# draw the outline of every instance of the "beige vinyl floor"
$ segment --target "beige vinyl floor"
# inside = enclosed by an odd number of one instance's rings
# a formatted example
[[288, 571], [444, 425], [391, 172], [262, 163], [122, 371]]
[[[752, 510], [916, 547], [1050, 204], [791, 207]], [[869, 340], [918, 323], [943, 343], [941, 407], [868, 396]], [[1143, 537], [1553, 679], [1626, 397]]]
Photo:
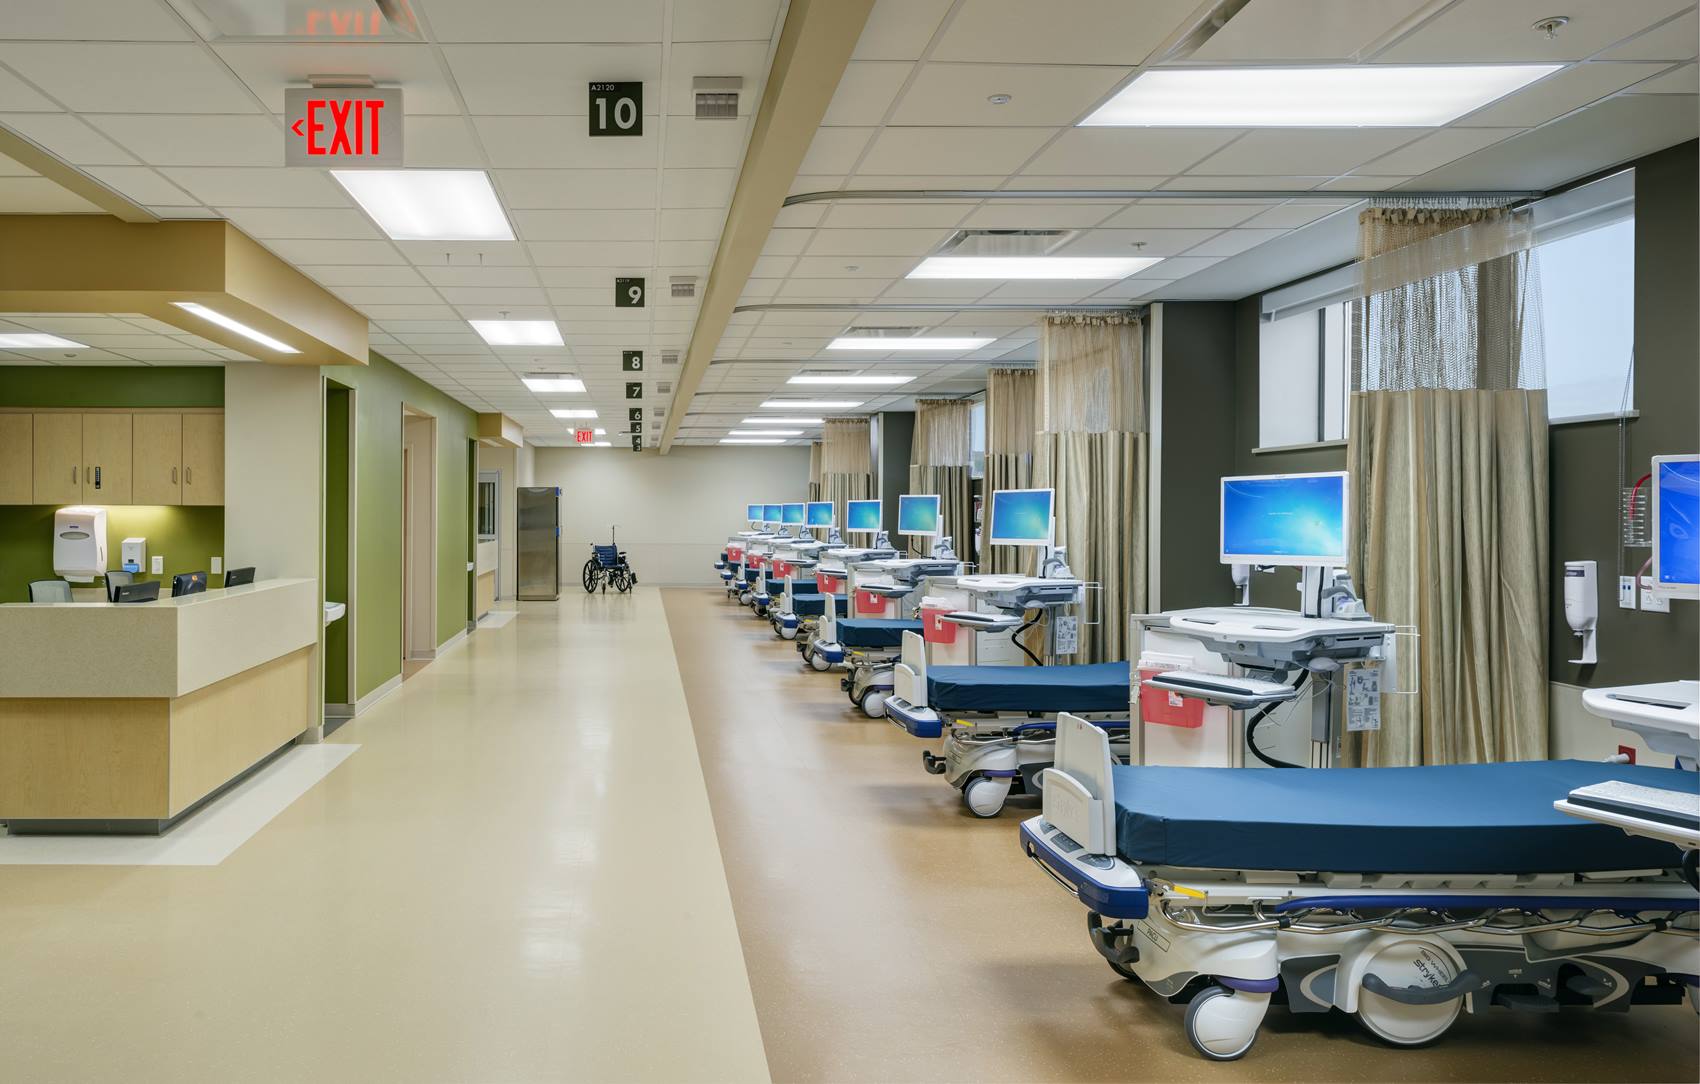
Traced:
[[692, 731], [658, 592], [628, 597], [566, 594], [558, 604], [525, 603], [518, 621], [475, 633], [329, 739], [362, 747], [217, 867], [11, 866], [0, 868], [0, 1082], [109, 1081], [762, 1081], [768, 1072]]
[[838, 675], [804, 670], [792, 646], [716, 590], [664, 591], [773, 1078], [782, 1081], [1535, 1081], [1700, 1080], [1700, 1028], [1690, 1007], [1641, 1007], [1628, 1014], [1513, 1015], [1503, 1010], [1463, 1019], [1437, 1045], [1421, 1050], [1391, 1050], [1340, 1015], [1295, 1017], [1273, 1007], [1249, 1056], [1233, 1064], [1207, 1063], [1191, 1050], [1181, 1032], [1181, 1009], [1114, 975], [1088, 944], [1084, 909], [1032, 866], [1017, 848], [1017, 823], [1032, 811], [1014, 804], [995, 820], [978, 820], [963, 810], [957, 792], [921, 768], [920, 751], [934, 746], [857, 712], [838, 688]]

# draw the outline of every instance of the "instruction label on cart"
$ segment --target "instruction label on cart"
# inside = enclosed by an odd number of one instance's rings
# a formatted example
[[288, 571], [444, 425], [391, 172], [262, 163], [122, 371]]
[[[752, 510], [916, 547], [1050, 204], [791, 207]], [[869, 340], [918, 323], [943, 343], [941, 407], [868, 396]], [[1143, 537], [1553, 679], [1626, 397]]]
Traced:
[[1345, 671], [1347, 724], [1348, 732], [1376, 731], [1380, 729], [1381, 673], [1379, 666], [1350, 668]]
[[1062, 616], [1054, 619], [1054, 630], [1055, 652], [1059, 655], [1072, 655], [1079, 651], [1078, 617]]

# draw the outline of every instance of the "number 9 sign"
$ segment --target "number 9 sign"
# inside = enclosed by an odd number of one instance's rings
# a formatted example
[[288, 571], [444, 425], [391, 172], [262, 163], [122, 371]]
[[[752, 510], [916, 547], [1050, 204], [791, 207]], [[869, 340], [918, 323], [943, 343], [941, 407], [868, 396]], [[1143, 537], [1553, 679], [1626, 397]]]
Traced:
[[615, 308], [633, 307], [645, 307], [645, 279], [616, 277], [615, 282]]

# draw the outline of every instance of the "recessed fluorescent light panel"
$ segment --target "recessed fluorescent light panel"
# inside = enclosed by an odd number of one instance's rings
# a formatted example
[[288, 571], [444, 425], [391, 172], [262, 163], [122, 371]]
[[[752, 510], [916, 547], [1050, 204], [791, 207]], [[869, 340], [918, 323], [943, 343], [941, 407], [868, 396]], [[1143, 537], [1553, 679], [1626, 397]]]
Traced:
[[895, 386], [907, 383], [913, 380], [914, 376], [847, 374], [799, 374], [789, 378], [787, 382], [794, 385], [848, 385]]
[[831, 350], [853, 350], [881, 352], [969, 351], [989, 345], [994, 339], [987, 337], [890, 337], [870, 336], [843, 336], [833, 339], [827, 348]]
[[726, 438], [722, 438], [718, 443], [728, 445], [778, 445], [783, 444], [785, 440], [777, 439]]
[[563, 341], [559, 328], [553, 320], [469, 320], [470, 324], [490, 346], [562, 346]]
[[521, 377], [522, 382], [529, 390], [539, 393], [583, 393], [586, 387], [579, 378], [546, 374]]
[[911, 279], [1078, 280], [1119, 280], [1161, 262], [1159, 257], [970, 257], [935, 256], [927, 258], [906, 276]]
[[331, 175], [391, 239], [401, 241], [510, 241], [516, 238], [486, 174], [479, 170], [331, 170]]
[[172, 302], [174, 306], [276, 351], [291, 354], [299, 353], [298, 349], [205, 306], [191, 302]]
[[575, 408], [573, 409], [551, 409], [550, 414], [557, 419], [596, 419], [598, 415], [596, 409], [586, 408]]
[[1081, 126], [1284, 127], [1440, 127], [1558, 70], [1559, 64], [1404, 67], [1377, 65], [1313, 68], [1160, 69], [1145, 72], [1085, 120]]
[[829, 410], [852, 409], [862, 406], [862, 401], [844, 400], [770, 400], [759, 404], [762, 409], [794, 410], [799, 409]]
[[575, 445], [578, 447], [612, 447], [612, 442], [606, 441], [593, 441]]
[[823, 419], [818, 417], [749, 417], [742, 420], [741, 425], [798, 425], [811, 426], [823, 424]]
[[727, 432], [729, 436], [737, 437], [741, 436], [784, 437], [802, 436], [803, 430], [797, 429], [732, 429]]
[[0, 335], [0, 348], [9, 349], [89, 349], [86, 345], [51, 334], [41, 333], [9, 333]]

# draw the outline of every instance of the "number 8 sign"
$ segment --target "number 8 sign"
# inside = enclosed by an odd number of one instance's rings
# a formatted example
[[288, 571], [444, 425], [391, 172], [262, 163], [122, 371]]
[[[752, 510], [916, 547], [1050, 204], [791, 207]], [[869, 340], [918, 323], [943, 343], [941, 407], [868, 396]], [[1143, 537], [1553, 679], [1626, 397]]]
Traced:
[[641, 136], [643, 108], [642, 97], [643, 82], [592, 82], [588, 84], [589, 96], [588, 107], [590, 136]]

